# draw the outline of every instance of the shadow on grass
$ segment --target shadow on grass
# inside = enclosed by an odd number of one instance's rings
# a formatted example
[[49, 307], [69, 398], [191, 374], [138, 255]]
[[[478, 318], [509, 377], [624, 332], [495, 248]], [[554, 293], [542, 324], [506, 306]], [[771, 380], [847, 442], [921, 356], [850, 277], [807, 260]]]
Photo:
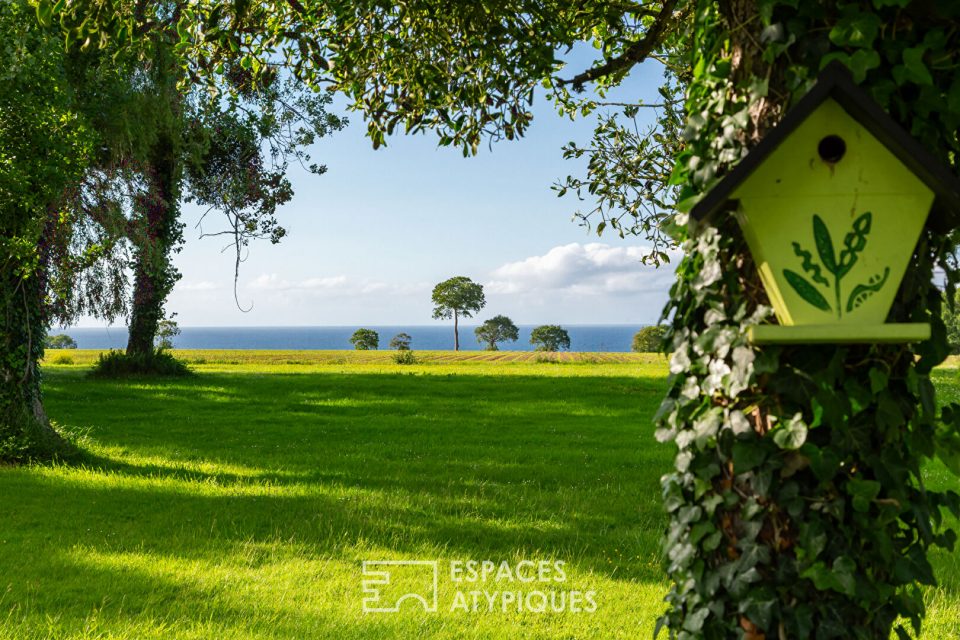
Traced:
[[[650, 420], [662, 396], [664, 381], [635, 378], [377, 374], [203, 374], [176, 380], [93, 381], [76, 372], [55, 372], [47, 377], [47, 409], [60, 423], [89, 429], [90, 447], [81, 466], [56, 469], [13, 469], [0, 472], [0, 494], [13, 497], [11, 514], [0, 527], [0, 561], [17, 562], [21, 583], [45, 582], [59, 575], [81, 594], [89, 568], [72, 567], [61, 551], [78, 547], [102, 554], [141, 552], [167, 557], [229, 562], [252, 543], [301, 548], [309, 555], [358, 562], [357, 552], [374, 550], [404, 557], [438, 556], [462, 559], [556, 558], [585, 571], [629, 581], [660, 582], [658, 546], [664, 518], [661, 512], [659, 477], [670, 465], [672, 451], [653, 442]], [[112, 598], [125, 594], [106, 589]]]

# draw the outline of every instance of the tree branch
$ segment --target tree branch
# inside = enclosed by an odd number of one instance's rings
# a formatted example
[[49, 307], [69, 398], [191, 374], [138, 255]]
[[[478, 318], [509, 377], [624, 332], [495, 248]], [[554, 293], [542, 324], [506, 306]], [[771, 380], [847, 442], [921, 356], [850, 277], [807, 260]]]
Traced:
[[560, 80], [561, 85], [572, 84], [575, 91], [582, 91], [584, 84], [617, 72], [624, 71], [645, 60], [661, 42], [663, 35], [672, 22], [674, 9], [677, 4], [677, 0], [665, 0], [659, 13], [651, 26], [646, 32], [643, 38], [629, 46], [621, 55], [607, 60], [602, 64], [587, 70], [568, 80]]
[[287, 4], [296, 11], [299, 15], [306, 15], [306, 10], [299, 0], [287, 0]]

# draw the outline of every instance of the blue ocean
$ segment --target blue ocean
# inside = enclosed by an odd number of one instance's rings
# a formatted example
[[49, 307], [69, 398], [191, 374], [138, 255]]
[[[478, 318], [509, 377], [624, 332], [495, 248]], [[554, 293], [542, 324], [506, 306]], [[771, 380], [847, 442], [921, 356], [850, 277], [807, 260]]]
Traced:
[[[189, 349], [341, 350], [352, 349], [349, 339], [358, 326], [323, 326], [319, 327], [183, 327], [181, 334], [174, 339], [174, 348]], [[588, 352], [629, 352], [633, 335], [643, 325], [565, 325], [571, 339], [571, 351]], [[381, 349], [387, 349], [390, 339], [398, 333], [405, 332], [412, 337], [411, 347], [415, 350], [452, 350], [454, 346], [453, 326], [428, 326], [364, 326], [379, 333]], [[126, 347], [127, 331], [125, 325], [115, 327], [52, 329], [51, 334], [65, 333], [73, 337], [80, 349], [120, 349]], [[507, 342], [500, 345], [501, 350], [517, 351], [532, 350], [528, 337], [535, 325], [520, 325], [520, 338], [516, 343]], [[460, 350], [482, 350], [474, 334], [474, 326], [460, 326]]]

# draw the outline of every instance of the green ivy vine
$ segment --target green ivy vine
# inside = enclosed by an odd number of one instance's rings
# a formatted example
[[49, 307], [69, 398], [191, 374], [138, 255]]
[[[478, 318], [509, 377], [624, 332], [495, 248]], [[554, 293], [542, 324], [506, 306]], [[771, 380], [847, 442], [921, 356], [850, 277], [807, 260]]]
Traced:
[[[663, 477], [663, 496], [670, 523], [665, 538], [667, 568], [673, 584], [667, 598], [669, 609], [657, 624], [675, 638], [886, 638], [920, 633], [924, 613], [923, 586], [937, 583], [927, 553], [933, 547], [953, 548], [957, 535], [942, 522], [946, 510], [960, 517], [960, 495], [926, 490], [920, 469], [937, 454], [957, 471], [960, 407], [948, 405], [939, 412], [929, 372], [949, 354], [934, 269], [943, 269], [950, 300], [958, 277], [951, 236], [928, 222], [897, 295], [889, 321], [932, 323], [932, 339], [919, 344], [887, 345], [754, 346], [746, 341], [749, 327], [773, 316], [740, 229], [731, 215], [716, 216], [709, 225], [691, 226], [684, 212], [672, 222], [685, 251], [664, 317], [671, 322], [670, 390], [657, 416], [657, 440], [676, 444], [675, 470]], [[831, 60], [840, 60], [887, 111], [956, 172], [960, 118], [960, 7], [903, 0], [863, 2], [788, 1], [720, 2], [696, 0], [693, 32], [694, 74], [687, 98], [686, 142], [671, 179], [680, 189], [681, 211], [685, 211], [756, 144]]]

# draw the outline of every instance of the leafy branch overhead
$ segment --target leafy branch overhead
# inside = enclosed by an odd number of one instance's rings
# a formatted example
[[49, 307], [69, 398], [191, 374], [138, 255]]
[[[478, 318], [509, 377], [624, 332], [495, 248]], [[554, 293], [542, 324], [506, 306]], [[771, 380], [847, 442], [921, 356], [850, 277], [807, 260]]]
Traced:
[[[588, 0], [578, 3], [513, 0], [489, 6], [484, 3], [427, 0], [385, 4], [376, 0], [271, 0], [225, 3], [208, 0], [74, 0], [70, 3], [37, 0], [37, 12], [46, 23], [60, 23], [70, 46], [85, 49], [108, 46], [112, 40], [146, 49], [150, 40], [173, 44], [184, 65], [187, 81], [215, 92], [232, 91], [222, 77], [239, 77], [247, 87], [269, 86], [278, 76], [289, 75], [315, 88], [334, 90], [347, 96], [353, 109], [362, 112], [373, 147], [380, 147], [391, 134], [434, 131], [441, 145], [459, 147], [465, 156], [477, 153], [481, 144], [524, 137], [533, 121], [532, 104], [539, 95], [553, 101], [562, 115], [584, 116], [605, 108], [605, 92], [622, 82], [636, 65], [655, 58], [665, 69], [664, 87], [668, 88], [652, 122], [636, 127], [636, 111], [643, 103], [632, 101], [606, 115], [608, 123], [584, 149], [591, 161], [585, 178], [568, 178], [561, 190], [596, 200], [591, 210], [576, 213], [579, 220], [600, 233], [609, 228], [620, 234], [638, 234], [651, 244], [647, 262], [657, 265], [668, 260], [668, 251], [677, 245], [663, 228], [675, 200], [675, 187], [668, 184], [673, 154], [681, 148], [682, 88], [689, 79], [689, 42], [685, 32], [694, 12], [690, 2], [644, 1], [611, 5], [607, 0]], [[570, 71], [566, 58], [576, 45], [590, 43], [599, 55], [585, 69]], [[566, 150], [567, 157], [577, 157], [584, 152], [572, 144]], [[582, 91], [588, 82], [597, 90], [592, 96]], [[635, 135], [607, 135], [611, 131], [627, 132], [634, 127]]]

